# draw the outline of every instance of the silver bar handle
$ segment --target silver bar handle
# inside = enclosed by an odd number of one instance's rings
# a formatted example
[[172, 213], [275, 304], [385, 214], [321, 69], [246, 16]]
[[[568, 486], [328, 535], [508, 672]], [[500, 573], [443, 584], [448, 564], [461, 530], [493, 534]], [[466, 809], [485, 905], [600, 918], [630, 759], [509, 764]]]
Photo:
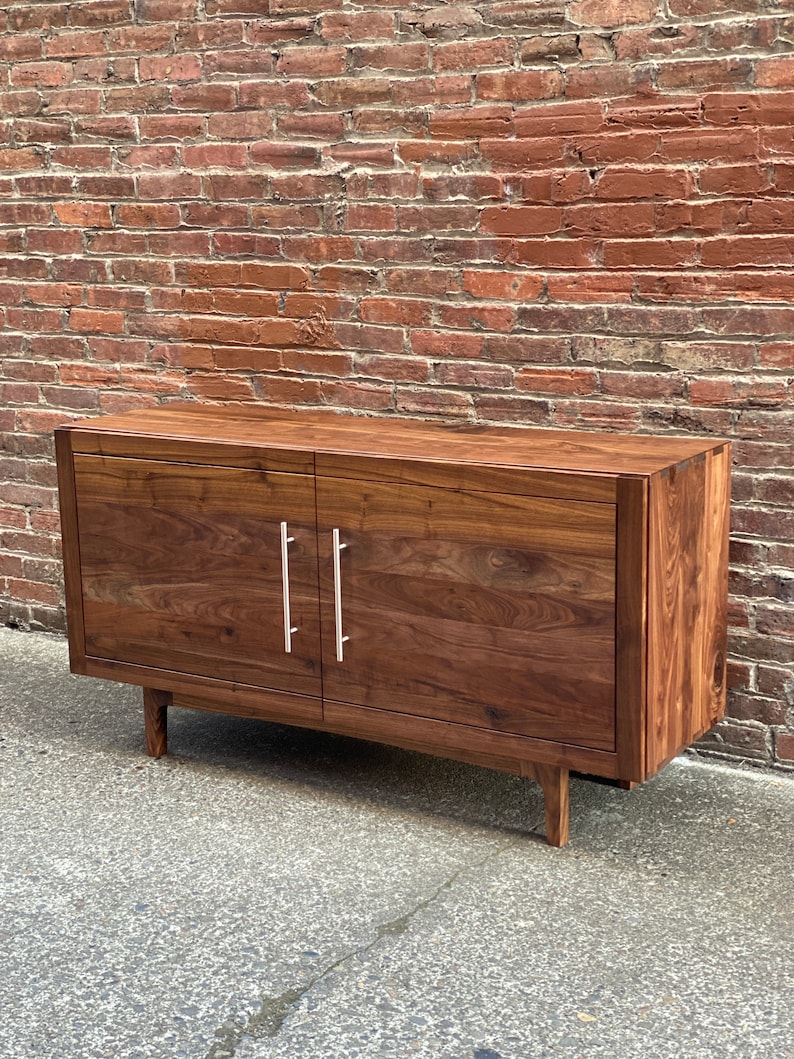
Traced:
[[342, 633], [341, 569], [340, 554], [342, 549], [346, 548], [348, 544], [340, 543], [340, 531], [337, 527], [332, 530], [333, 546], [334, 603], [335, 609], [336, 659], [341, 663], [344, 659], [344, 653], [343, 644], [350, 639]]
[[281, 543], [281, 559], [283, 606], [284, 638], [284, 648], [286, 653], [292, 653], [292, 634], [299, 630], [291, 625], [289, 578], [288, 545], [296, 539], [288, 534], [288, 525], [286, 521], [282, 521], [280, 525]]

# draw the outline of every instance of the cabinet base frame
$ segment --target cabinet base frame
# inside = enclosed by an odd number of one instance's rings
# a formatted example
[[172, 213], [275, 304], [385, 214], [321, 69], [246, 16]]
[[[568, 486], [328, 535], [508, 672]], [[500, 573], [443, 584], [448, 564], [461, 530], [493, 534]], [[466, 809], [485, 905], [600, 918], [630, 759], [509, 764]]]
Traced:
[[[569, 769], [559, 766], [528, 761], [489, 761], [484, 755], [462, 754], [450, 754], [440, 747], [437, 752], [443, 756], [454, 757], [520, 775], [539, 784], [543, 793], [544, 802], [546, 837], [548, 844], [555, 847], [566, 846], [569, 836]], [[167, 712], [169, 706], [178, 705], [188, 708], [209, 709], [215, 712], [231, 712], [221, 704], [214, 706], [207, 700], [186, 697], [183, 701], [175, 700], [172, 692], [143, 687], [143, 694], [146, 752], [148, 756], [159, 758], [167, 754]], [[256, 716], [253, 710], [238, 710], [241, 715]], [[325, 724], [311, 727], [333, 731], [333, 726]], [[430, 748], [426, 748], [426, 752], [432, 752]]]

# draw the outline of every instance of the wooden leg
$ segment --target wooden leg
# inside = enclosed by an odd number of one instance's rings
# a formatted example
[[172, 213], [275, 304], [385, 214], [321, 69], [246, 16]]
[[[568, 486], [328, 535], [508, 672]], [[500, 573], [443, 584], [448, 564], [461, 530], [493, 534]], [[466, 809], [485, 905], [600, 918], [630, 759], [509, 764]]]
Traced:
[[560, 767], [529, 762], [522, 762], [522, 775], [539, 783], [543, 790], [545, 811], [546, 837], [549, 844], [556, 847], [562, 847], [568, 843], [569, 817], [569, 770]]
[[143, 693], [146, 745], [146, 751], [149, 756], [159, 758], [167, 753], [167, 709], [172, 700], [172, 693], [148, 688], [144, 688]]

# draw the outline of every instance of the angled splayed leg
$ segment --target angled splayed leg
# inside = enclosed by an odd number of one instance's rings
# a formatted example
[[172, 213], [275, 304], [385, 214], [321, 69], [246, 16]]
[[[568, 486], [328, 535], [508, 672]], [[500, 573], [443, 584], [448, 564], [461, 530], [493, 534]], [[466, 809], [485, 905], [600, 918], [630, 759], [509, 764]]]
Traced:
[[151, 757], [159, 758], [167, 753], [167, 709], [172, 700], [172, 693], [143, 687], [144, 717], [145, 721], [146, 753]]
[[569, 770], [560, 767], [529, 762], [522, 762], [522, 775], [535, 781], [542, 787], [544, 797], [546, 836], [548, 844], [558, 847], [566, 845], [568, 841], [569, 819]]

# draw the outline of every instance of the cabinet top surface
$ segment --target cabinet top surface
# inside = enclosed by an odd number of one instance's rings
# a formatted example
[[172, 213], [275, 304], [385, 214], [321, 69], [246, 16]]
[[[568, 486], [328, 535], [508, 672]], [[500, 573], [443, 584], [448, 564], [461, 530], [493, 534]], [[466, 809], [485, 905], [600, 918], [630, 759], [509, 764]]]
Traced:
[[[354, 455], [483, 464], [575, 472], [648, 475], [722, 446], [724, 441], [692, 437], [613, 434], [520, 427], [497, 427], [475, 424], [438, 424], [420, 420], [342, 415], [329, 410], [293, 412], [260, 407], [189, 404], [175, 404], [65, 424], [72, 431], [181, 440], [206, 445], [229, 445], [341, 453]], [[79, 433], [74, 438], [74, 451], [80, 451]]]

